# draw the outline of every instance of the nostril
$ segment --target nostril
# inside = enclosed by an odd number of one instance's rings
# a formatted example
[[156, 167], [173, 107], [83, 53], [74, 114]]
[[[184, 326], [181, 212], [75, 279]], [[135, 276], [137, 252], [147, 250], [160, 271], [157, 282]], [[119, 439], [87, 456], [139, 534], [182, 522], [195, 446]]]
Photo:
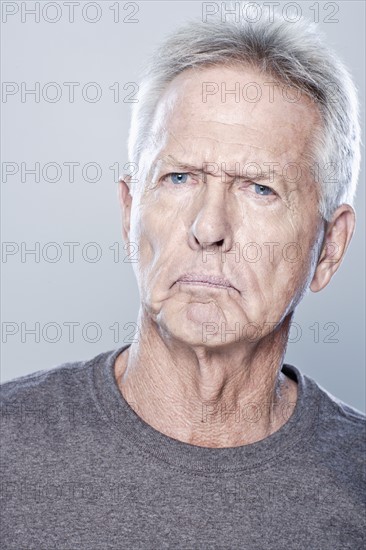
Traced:
[[204, 241], [202, 244], [196, 236], [193, 237], [198, 245], [212, 246], [216, 246], [220, 247], [224, 245], [225, 239], [222, 239], [218, 241]]

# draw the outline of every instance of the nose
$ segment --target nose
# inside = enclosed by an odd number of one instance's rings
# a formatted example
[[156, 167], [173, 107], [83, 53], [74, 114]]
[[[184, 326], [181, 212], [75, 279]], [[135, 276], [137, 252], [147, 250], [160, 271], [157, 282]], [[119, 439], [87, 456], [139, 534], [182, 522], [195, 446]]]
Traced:
[[205, 189], [200, 198], [200, 202], [190, 229], [189, 236], [189, 245], [194, 250], [202, 249], [214, 246], [221, 247], [223, 252], [229, 251], [233, 245], [233, 234], [232, 225], [229, 220], [227, 198], [228, 200], [226, 186], [220, 181], [206, 183]]

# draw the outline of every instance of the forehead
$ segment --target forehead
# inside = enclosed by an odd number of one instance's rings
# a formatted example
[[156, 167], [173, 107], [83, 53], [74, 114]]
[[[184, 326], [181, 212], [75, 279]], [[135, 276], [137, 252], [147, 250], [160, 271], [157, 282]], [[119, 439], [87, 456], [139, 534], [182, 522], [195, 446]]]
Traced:
[[307, 151], [316, 125], [321, 124], [321, 118], [317, 107], [304, 93], [300, 94], [290, 87], [275, 83], [274, 79], [251, 68], [218, 66], [197, 70], [189, 69], [178, 75], [168, 86], [158, 103], [152, 128], [156, 143], [160, 152], [188, 156], [187, 161], [200, 158], [201, 162], [243, 162], [248, 160], [262, 162], [298, 162]]

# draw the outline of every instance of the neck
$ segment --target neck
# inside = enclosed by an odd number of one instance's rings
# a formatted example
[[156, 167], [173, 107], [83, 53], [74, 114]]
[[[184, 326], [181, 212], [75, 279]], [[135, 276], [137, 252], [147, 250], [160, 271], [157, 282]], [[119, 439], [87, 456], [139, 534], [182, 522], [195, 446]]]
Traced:
[[281, 371], [292, 313], [288, 316], [277, 330], [254, 344], [243, 341], [233, 343], [223, 347], [191, 346], [161, 334], [156, 324], [140, 310], [139, 319], [139, 341], [128, 348], [118, 357], [115, 366], [115, 375], [120, 391], [128, 403], [143, 420], [157, 430], [183, 442], [206, 447], [232, 447], [253, 443], [271, 435], [283, 425], [292, 413], [296, 403], [297, 393], [297, 384], [284, 375]]

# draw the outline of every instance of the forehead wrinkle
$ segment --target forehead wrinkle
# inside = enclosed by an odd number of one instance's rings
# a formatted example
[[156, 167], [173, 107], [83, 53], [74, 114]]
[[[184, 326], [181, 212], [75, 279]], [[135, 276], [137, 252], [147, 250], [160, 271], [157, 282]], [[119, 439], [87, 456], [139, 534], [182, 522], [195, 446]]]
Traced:
[[263, 135], [264, 133], [261, 129], [257, 128], [250, 127], [243, 123], [233, 122], [225, 122], [217, 120], [212, 120], [200, 119], [200, 122], [208, 124], [212, 124], [212, 123], [220, 125], [228, 126], [230, 127], [235, 126], [260, 133]]
[[[208, 141], [208, 140], [212, 141], [221, 145], [235, 145], [239, 147], [244, 147], [244, 146], [260, 150], [263, 150], [263, 147], [248, 143], [233, 141], [224, 140], [212, 137], [213, 136], [198, 136], [196, 135], [194, 136], [186, 134], [182, 134], [182, 137], [184, 137], [190, 140], [190, 141], [195, 140], [204, 140]], [[276, 154], [276, 152], [272, 150], [267, 150], [270, 152], [274, 154]], [[184, 147], [180, 144], [183, 148], [184, 150]]]
[[[216, 138], [211, 135], [195, 135], [183, 133], [179, 135], [181, 139], [187, 139], [190, 144], [193, 140], [204, 140], [214, 142], [220, 145], [232, 145], [240, 147], [247, 147], [263, 151], [263, 147], [255, 144], [228, 140], [229, 139]], [[163, 124], [154, 133], [153, 140], [156, 145], [162, 138], [167, 146], [167, 139], [170, 135], [174, 141], [185, 153], [186, 147], [181, 142], [176, 135], [176, 131], [169, 128], [169, 124]], [[228, 123], [217, 121], [212, 121], [216, 124], [219, 124], [225, 126], [235, 126], [243, 128], [252, 133], [257, 132], [264, 137], [266, 133], [256, 128], [252, 128], [244, 124], [236, 123]], [[278, 153], [278, 151], [271, 149], [267, 149], [269, 153], [275, 154], [282, 154], [282, 151]], [[211, 121], [210, 121], [200, 119], [200, 121], [210, 125]], [[246, 139], [244, 135], [242, 139]], [[283, 150], [286, 151], [287, 147]]]

